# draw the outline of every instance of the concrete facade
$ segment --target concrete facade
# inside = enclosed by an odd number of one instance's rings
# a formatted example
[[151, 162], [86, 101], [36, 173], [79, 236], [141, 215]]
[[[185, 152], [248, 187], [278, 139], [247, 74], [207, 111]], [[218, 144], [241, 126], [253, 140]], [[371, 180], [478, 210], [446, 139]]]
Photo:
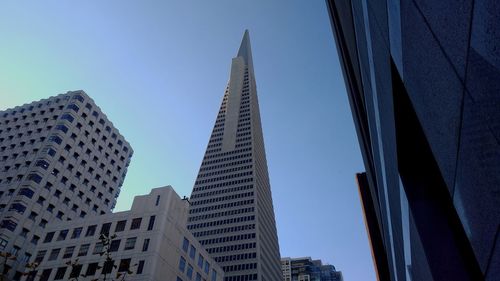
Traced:
[[[180, 198], [171, 186], [152, 189], [149, 195], [135, 196], [131, 210], [54, 224], [47, 228], [46, 233], [37, 250], [34, 261], [39, 262], [35, 280], [45, 281], [52, 280], [68, 280], [78, 275], [80, 280], [91, 280], [103, 276], [103, 271], [110, 268], [109, 276], [116, 278], [118, 272], [124, 273], [130, 270], [130, 274], [126, 275], [125, 280], [142, 280], [153, 281], [168, 280], [223, 281], [223, 271], [186, 228], [186, 222], [189, 202]], [[100, 255], [103, 250], [100, 238], [101, 233], [111, 238], [115, 234], [110, 245], [110, 253], [115, 267], [105, 266], [105, 256]], [[80, 266], [72, 267], [66, 264], [69, 260], [74, 262], [77, 258]]]
[[255, 78], [253, 66], [249, 34], [246, 30], [237, 56], [232, 60], [230, 77], [200, 169], [190, 198], [191, 204], [188, 221], [188, 227], [193, 234], [221, 266], [225, 273], [225, 281], [247, 281], [251, 280], [268, 281], [281, 280], [280, 257], [278, 241], [261, 124]]
[[54, 223], [110, 213], [114, 207], [133, 152], [129, 144], [102, 112], [92, 99], [82, 91], [75, 91], [20, 106], [0, 112], [0, 251], [12, 253], [18, 259], [7, 264], [8, 275], [18, 281], [24, 263], [33, 256], [35, 247], [40, 243], [45, 229]]

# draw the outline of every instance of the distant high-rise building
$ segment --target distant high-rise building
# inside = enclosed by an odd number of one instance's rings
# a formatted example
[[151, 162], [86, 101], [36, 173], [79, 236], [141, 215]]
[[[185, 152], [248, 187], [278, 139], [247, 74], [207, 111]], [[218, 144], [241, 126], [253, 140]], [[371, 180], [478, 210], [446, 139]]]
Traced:
[[304, 257], [300, 258], [282, 258], [281, 262], [283, 277], [283, 281], [343, 281], [343, 277], [341, 272], [336, 270], [333, 265], [323, 265], [321, 260], [313, 260], [309, 257]]
[[[39, 246], [37, 246], [33, 261], [40, 263], [36, 270], [31, 272], [31, 276], [39, 276], [41, 281], [64, 280], [101, 280], [106, 275], [114, 280], [158, 281], [156, 280], [175, 281], [189, 280], [200, 281], [223, 281], [223, 271], [186, 228], [186, 221], [188, 209], [188, 201], [180, 199], [171, 186], [152, 189], [150, 194], [135, 197], [131, 209], [127, 211], [112, 213], [71, 221], [58, 222], [48, 226]], [[108, 252], [111, 258], [106, 260]]]
[[132, 150], [129, 144], [101, 111], [91, 98], [82, 91], [73, 91], [53, 97], [17, 107], [0, 112], [0, 252], [10, 252], [18, 258], [14, 261], [9, 261], [6, 270], [11, 278], [20, 267], [33, 256], [33, 249], [39, 244], [46, 227], [57, 221], [63, 221], [109, 213], [114, 207], [132, 155]]
[[226, 89], [208, 145], [190, 198], [191, 204], [188, 221], [188, 227], [193, 234], [221, 266], [225, 272], [225, 281], [245, 281], [249, 280], [270, 281], [281, 280], [280, 255], [266, 159], [252, 58], [249, 34], [246, 30], [237, 55], [232, 61], [230, 80]]
[[412, 280], [453, 281], [499, 280], [500, 272], [500, 28], [500, 3], [493, 0], [476, 1], [366, 0], [327, 0], [340, 60], [366, 171], [357, 177], [379, 280]]

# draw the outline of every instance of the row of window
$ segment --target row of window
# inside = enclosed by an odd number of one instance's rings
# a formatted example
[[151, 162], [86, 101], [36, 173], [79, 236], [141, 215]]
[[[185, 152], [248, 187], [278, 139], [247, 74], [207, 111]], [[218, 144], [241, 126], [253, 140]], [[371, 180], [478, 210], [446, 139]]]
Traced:
[[240, 264], [225, 266], [223, 266], [223, 271], [226, 272], [238, 271], [256, 269], [257, 267], [257, 263], [250, 263], [246, 264]]
[[[222, 204], [193, 209], [190, 209], [189, 212], [190, 214], [194, 214], [198, 213], [205, 212], [222, 209], [235, 207], [238, 206], [248, 205], [253, 204], [254, 200], [250, 199], [251, 200], [246, 200], [234, 202], [230, 202]], [[253, 192], [244, 193], [249, 195], [246, 196], [253, 196]]]
[[215, 235], [226, 233], [238, 232], [246, 230], [251, 230], [255, 229], [255, 224], [248, 224], [246, 225], [241, 225], [224, 228], [221, 228], [208, 230], [197, 232], [193, 232], [193, 236], [195, 237], [199, 237]]
[[201, 166], [204, 167], [205, 167], [208, 165], [223, 162], [238, 159], [250, 157], [252, 156], [252, 153], [245, 153], [247, 154], [243, 154], [229, 157], [221, 158], [213, 160], [207, 161], [203, 161]]
[[[182, 250], [187, 254], [189, 254], [189, 258], [194, 262], [195, 261], [196, 253], [196, 249], [194, 245], [190, 244], [189, 240], [185, 237], [184, 238], [182, 242]], [[203, 270], [208, 276], [210, 269], [210, 264], [207, 259], [203, 257], [203, 256], [200, 252], [198, 255], [198, 259], [197, 264], [200, 270]], [[182, 256], [180, 256], [179, 269], [183, 273], [186, 266], [186, 259]], [[215, 272], [215, 269], [212, 269], [213, 272]]]
[[252, 144], [252, 142], [245, 142], [247, 143], [242, 143], [236, 144], [235, 148], [238, 148], [247, 146], [251, 146]]
[[232, 235], [234, 236], [221, 237], [203, 240], [199, 240], [201, 245], [206, 245], [222, 243], [236, 241], [253, 239], [257, 237], [255, 233], [246, 233], [248, 234]]
[[230, 245], [223, 246], [211, 248], [206, 249], [209, 254], [226, 252], [231, 251], [237, 251], [241, 250], [252, 249], [256, 247], [256, 243], [254, 242], [250, 243], [246, 243]]
[[236, 139], [236, 143], [247, 141], [251, 140], [253, 138], [251, 137], [246, 137], [242, 138]]
[[[245, 208], [233, 210], [231, 210], [215, 213], [207, 214], [196, 216], [191, 217], [187, 220], [190, 222], [207, 219], [216, 218], [223, 216], [229, 216], [246, 213], [254, 212], [254, 207], [249, 207], [251, 208]], [[252, 200], [248, 200], [246, 201], [250, 201]]]
[[246, 216], [233, 218], [215, 221], [199, 223], [197, 224], [188, 225], [188, 229], [195, 229], [209, 227], [221, 225], [230, 224], [248, 221], [252, 221], [256, 220], [254, 215], [251, 216]]
[[[136, 230], [141, 228], [142, 217], [132, 219], [128, 230]], [[115, 233], [124, 231], [126, 228], [127, 220], [121, 220], [116, 222], [114, 230]], [[86, 228], [85, 237], [91, 237], [95, 235], [97, 229], [97, 225], [91, 225]], [[111, 229], [112, 223], [108, 222], [101, 225], [100, 234], [108, 235]], [[80, 238], [84, 227], [78, 227], [73, 229], [71, 239]], [[69, 232], [69, 229], [65, 229], [58, 232], [57, 241], [61, 241], [65, 240]], [[43, 243], [47, 243], [51, 242], [55, 236], [55, 232], [48, 232], [43, 242]], [[150, 216], [148, 225], [147, 229], [148, 231], [153, 230], [155, 219], [155, 215]]]
[[225, 277], [224, 280], [225, 281], [252, 281], [257, 280], [257, 274], [244, 274], [246, 275], [229, 276]]
[[217, 158], [222, 156], [226, 156], [240, 153], [242, 152], [246, 152], [252, 150], [250, 149], [239, 149], [241, 150], [237, 150], [229, 151], [217, 154], [206, 156], [205, 155], [204, 160], [212, 158]]
[[[210, 203], [225, 201], [242, 198], [249, 197], [250, 197], [254, 195], [253, 191], [249, 191], [251, 192], [240, 193], [228, 195], [220, 197], [209, 198], [207, 199], [191, 202], [191, 206], [195, 206], [202, 205]], [[194, 212], [192, 213], [197, 213], [195, 212]]]
[[238, 180], [228, 181], [224, 182], [210, 185], [202, 186], [197, 187], [193, 188], [193, 192], [201, 191], [211, 189], [227, 186], [235, 185], [243, 183], [253, 182], [253, 177], [249, 177], [251, 178], [240, 179]]
[[[90, 249], [91, 243], [81, 244], [77, 252], [76, 250], [75, 252], [76, 246], [72, 246], [66, 247], [61, 257], [60, 255], [62, 248], [55, 248], [51, 250], [48, 256], [47, 261], [53, 261], [59, 258], [64, 259], [68, 259], [72, 258], [75, 253], [77, 253], [76, 257], [83, 257], [88, 255]], [[119, 251], [121, 243], [121, 239], [113, 239], [109, 245], [105, 245], [101, 242], [97, 242], [94, 246], [92, 253], [92, 255], [103, 255], [106, 251], [106, 246], [110, 252], [115, 252]], [[132, 250], [135, 248], [137, 237], [131, 237], [126, 239], [123, 247], [123, 251]], [[39, 263], [39, 264], [43, 262], [47, 253], [47, 250], [39, 250], [35, 258], [34, 262]], [[142, 250], [143, 252], [148, 251], [150, 241], [149, 237], [143, 240]]]
[[242, 133], [237, 133], [236, 136], [238, 138], [244, 136], [252, 135], [250, 134], [253, 132], [246, 132]]
[[245, 166], [235, 167], [233, 168], [222, 170], [212, 172], [201, 174], [199, 174], [197, 178], [199, 179], [200, 178], [212, 176], [222, 174], [238, 171], [242, 170], [251, 169], [252, 167], [252, 165], [247, 165]]
[[199, 170], [201, 171], [199, 172], [205, 171], [217, 169], [222, 168], [239, 165], [252, 162], [252, 159], [244, 159], [246, 160], [235, 161], [228, 163], [221, 164], [212, 166], [205, 166]]
[[215, 257], [214, 260], [217, 262], [227, 262], [241, 260], [255, 259], [257, 255], [256, 252], [252, 252], [250, 253], [246, 253], [231, 255]]
[[219, 177], [201, 180], [198, 180], [194, 183], [196, 184], [200, 184], [212, 182], [223, 181], [234, 178], [244, 177], [245, 176], [249, 176], [253, 174], [253, 171], [249, 171], [247, 172], [239, 173], [235, 174], [227, 175]]
[[[84, 265], [65, 266], [54, 269], [51, 268], [45, 269], [41, 272], [39, 281], [45, 281], [49, 280], [53, 272], [55, 272], [52, 280], [73, 280], [72, 278], [78, 279], [82, 274], [88, 277], [96, 275], [98, 270], [101, 269], [101, 274], [108, 274], [112, 273], [114, 268], [117, 268], [117, 272], [126, 272], [131, 271], [135, 269], [135, 274], [142, 274], [144, 269], [145, 261], [143, 260], [138, 261], [137, 265], [131, 265], [131, 257], [126, 259], [121, 259], [118, 265], [116, 265], [114, 260], [105, 261], [100, 267], [99, 263], [89, 263], [86, 268], [86, 270], [82, 271]], [[38, 273], [37, 271], [32, 271], [28, 276], [26, 280], [30, 281], [34, 281]], [[69, 271], [69, 275], [65, 278], [65, 277]]]
[[253, 189], [253, 185], [242, 185], [244, 186], [240, 186], [222, 189], [207, 192], [203, 193], [197, 193], [192, 195], [191, 198], [192, 199], [210, 196], [228, 193], [233, 193], [233, 192], [246, 190]]

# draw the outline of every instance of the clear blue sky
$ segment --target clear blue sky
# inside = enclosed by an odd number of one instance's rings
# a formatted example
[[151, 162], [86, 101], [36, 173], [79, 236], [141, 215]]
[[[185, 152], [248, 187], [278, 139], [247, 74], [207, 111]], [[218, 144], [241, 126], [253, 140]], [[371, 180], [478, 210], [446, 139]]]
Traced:
[[344, 273], [345, 280], [375, 280], [369, 247], [354, 177], [355, 173], [364, 170], [360, 155], [331, 28], [324, 0], [242, 1], [231, 0], [211, 1], [152, 1], [49, 1], [30, 2], [4, 1], [0, 4], [0, 110], [72, 90], [83, 89], [92, 97], [130, 142], [135, 152], [116, 210], [125, 210], [130, 207], [133, 196], [148, 193], [152, 187], [172, 185], [181, 196], [190, 194], [228, 79], [231, 59], [236, 53], [245, 28], [250, 32], [266, 149], [282, 256], [311, 256], [333, 264]]

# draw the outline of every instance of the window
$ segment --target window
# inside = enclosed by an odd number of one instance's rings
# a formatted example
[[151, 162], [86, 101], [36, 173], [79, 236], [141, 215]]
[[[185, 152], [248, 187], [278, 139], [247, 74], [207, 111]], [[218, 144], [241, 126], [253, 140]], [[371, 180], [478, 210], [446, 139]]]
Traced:
[[88, 252], [90, 245], [91, 244], [83, 244], [82, 246], [81, 244], [78, 254], [78, 256], [86, 256]]
[[144, 260], [140, 260], [142, 261], [139, 261], [136, 274], [142, 274], [144, 266], [145, 261]]
[[9, 230], [13, 232], [14, 232], [17, 226], [17, 223], [11, 220], [3, 220], [0, 226], [0, 228], [4, 228]]
[[82, 264], [77, 264], [72, 267], [72, 270], [69, 277], [71, 278], [75, 278], [79, 277], [81, 271], [83, 266]]
[[74, 118], [72, 115], [68, 114], [63, 114], [61, 117], [62, 120], [66, 120], [70, 122], [70, 123], [73, 122]]
[[156, 199], [156, 201], [155, 205], [158, 206], [160, 201], [160, 195], [158, 195]]
[[207, 261], [205, 261], [205, 265], [204, 270], [207, 275], [209, 274], [210, 267], [210, 263]]
[[131, 228], [130, 228], [131, 230], [135, 229], [139, 229], [141, 224], [142, 218], [134, 218], [132, 221]]
[[79, 228], [75, 228], [72, 233], [71, 238], [71, 239], [75, 239], [80, 237], [81, 235], [82, 229], [84, 228], [80, 227], [77, 227]]
[[41, 167], [46, 170], [47, 170], [48, 166], [49, 168], [49, 163], [47, 161], [43, 160], [37, 160], [35, 164], [36, 167]]
[[211, 281], [216, 281], [217, 277], [217, 271], [213, 269], [212, 268]]
[[62, 143], [62, 139], [58, 136], [55, 135], [51, 136], [50, 135], [49, 140], [52, 142], [56, 142], [54, 143], [60, 144]]
[[41, 250], [43, 251], [38, 251], [36, 256], [34, 262], [38, 263], [38, 264], [42, 262], [47, 252], [47, 250]]
[[196, 279], [194, 280], [198, 281], [201, 281], [201, 275], [198, 273], [196, 273]]
[[28, 198], [32, 198], [34, 193], [35, 192], [28, 188], [21, 188], [18, 194], [18, 195], [22, 195], [28, 197]]
[[124, 230], [125, 230], [126, 222], [126, 220], [121, 220], [123, 221], [118, 221], [115, 228], [115, 232], [120, 232]]
[[60, 231], [58, 236], [57, 241], [60, 241], [65, 240], [67, 235], [69, 231], [67, 228], [66, 230], [62, 230]]
[[64, 125], [60, 124], [56, 126], [55, 129], [61, 131], [65, 133], [67, 133], [68, 129], [69, 128]]
[[50, 204], [49, 204], [47, 208], [47, 212], [48, 211], [52, 213], [55, 207], [54, 205]]
[[56, 274], [54, 278], [54, 280], [61, 280], [63, 279], [66, 272], [67, 267], [59, 267], [56, 272]]
[[36, 235], [34, 235], [31, 240], [31, 243], [37, 245], [39, 240], [40, 240], [40, 237]]
[[72, 247], [67, 247], [65, 250], [63, 257], [63, 259], [70, 258], [72, 257], [75, 247], [76, 246], [70, 246]]
[[150, 217], [147, 230], [149, 231], [153, 229], [155, 220], [155, 216], [153, 215], [154, 216], [150, 216]]
[[23, 214], [26, 209], [26, 206], [22, 205], [24, 204], [18, 203], [13, 203], [9, 209], [10, 210], [14, 210], [19, 213], [22, 214]]
[[100, 232], [100, 234], [103, 234], [108, 235], [111, 227], [111, 223], [106, 223], [102, 225]]
[[40, 227], [45, 228], [48, 222], [47, 220], [43, 219], [42, 219], [39, 224]]
[[194, 259], [196, 254], [196, 248], [192, 245], [191, 244], [190, 249], [189, 255], [191, 259]]
[[97, 227], [97, 225], [92, 225], [88, 227], [87, 230], [85, 237], [92, 236], [94, 235]]
[[87, 276], [91, 276], [95, 275], [98, 268], [99, 268], [98, 263], [90, 263], [87, 268], [85, 275]]
[[42, 179], [42, 176], [41, 176], [37, 174], [29, 174], [27, 178], [27, 179], [37, 183], [40, 183]]
[[184, 238], [183, 241], [182, 249], [187, 253], [189, 246], [189, 240], [186, 238]]
[[184, 281], [179, 277], [177, 275], [177, 277], [176, 281]]
[[193, 272], [193, 268], [189, 263], [188, 265], [188, 269], [187, 267], [186, 275], [189, 279], [190, 281], [192, 278]]
[[103, 247], [104, 247], [102, 242], [97, 242], [94, 248], [93, 254], [101, 254], [103, 251]]
[[123, 259], [121, 260], [118, 268], [118, 272], [124, 272], [129, 270], [130, 266], [131, 259], [129, 258], [127, 259]]
[[112, 260], [107, 260], [109, 261], [105, 261], [103, 266], [102, 271], [101, 273], [104, 274], [108, 274], [112, 272], [114, 264], [114, 261]]
[[51, 232], [47, 233], [43, 242], [43, 243], [47, 243], [51, 242], [54, 236], [55, 232]]
[[198, 266], [201, 268], [203, 268], [204, 259], [202, 255], [200, 254], [199, 253], [198, 260]]
[[137, 239], [137, 237], [130, 237], [132, 238], [127, 238], [125, 245], [124, 250], [130, 250], [135, 248], [135, 244]]
[[114, 252], [118, 251], [120, 244], [121, 240], [119, 239], [117, 240], [115, 240], [111, 241], [111, 242], [109, 250], [110, 252]]
[[70, 104], [66, 107], [69, 109], [71, 109], [76, 112], [80, 111], [79, 110], [79, 107], [75, 104]]
[[42, 270], [44, 271], [42, 273], [39, 280], [42, 281], [47, 281], [49, 279], [52, 269], [49, 268], [49, 269]]
[[48, 148], [47, 153], [48, 155], [53, 156], [56, 154], [56, 150], [55, 150], [52, 148]]
[[179, 270], [182, 272], [184, 272], [186, 266], [186, 262], [185, 258], [181, 256], [180, 258], [179, 265]]
[[77, 94], [73, 96], [72, 99], [75, 99], [83, 103], [84, 101], [84, 99], [81, 95]]
[[52, 250], [49, 256], [48, 260], [51, 261], [57, 259], [58, 256], [61, 249], [59, 248], [55, 249], [52, 249]]
[[150, 239], [148, 238], [149, 239], [144, 239], [143, 247], [142, 250], [143, 252], [148, 250]]

